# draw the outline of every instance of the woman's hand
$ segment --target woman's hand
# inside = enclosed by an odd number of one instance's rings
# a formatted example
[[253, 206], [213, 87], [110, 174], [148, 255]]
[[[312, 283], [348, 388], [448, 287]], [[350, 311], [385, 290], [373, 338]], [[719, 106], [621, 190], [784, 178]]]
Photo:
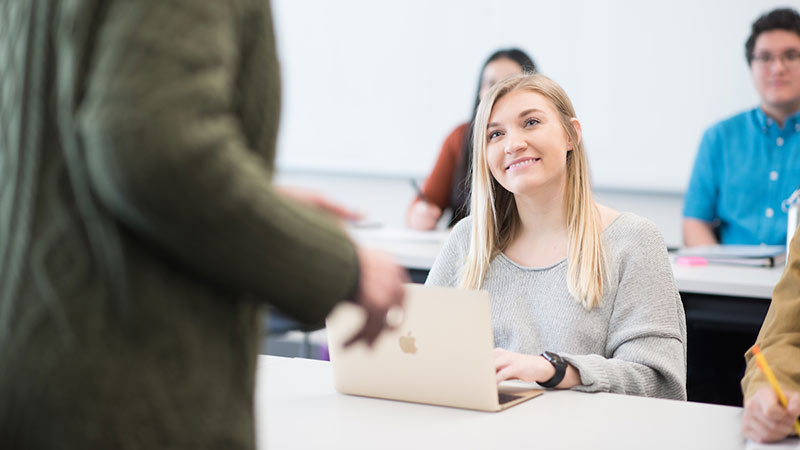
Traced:
[[496, 378], [498, 383], [505, 380], [516, 379], [528, 382], [545, 382], [555, 375], [555, 369], [551, 363], [541, 356], [530, 355], [511, 352], [501, 348], [495, 348], [494, 352], [495, 362]]
[[407, 223], [410, 228], [420, 230], [433, 230], [442, 214], [442, 210], [437, 206], [419, 199], [413, 203], [410, 208], [407, 217]]
[[[542, 383], [551, 379], [555, 373], [555, 369], [553, 365], [542, 356], [516, 353], [500, 348], [495, 348], [494, 355], [496, 375], [496, 379], [498, 383], [502, 381], [516, 379], [528, 382], [535, 382]], [[579, 373], [572, 365], [568, 364], [566, 373], [564, 379], [555, 387], [561, 389], [566, 389], [580, 384], [580, 380]]]
[[750, 398], [745, 401], [742, 423], [742, 432], [745, 437], [757, 442], [775, 442], [785, 438], [794, 432], [794, 422], [800, 414], [800, 393], [793, 391], [785, 391], [788, 402], [788, 407], [784, 409], [779, 402], [776, 394], [770, 386], [764, 386], [756, 391]]

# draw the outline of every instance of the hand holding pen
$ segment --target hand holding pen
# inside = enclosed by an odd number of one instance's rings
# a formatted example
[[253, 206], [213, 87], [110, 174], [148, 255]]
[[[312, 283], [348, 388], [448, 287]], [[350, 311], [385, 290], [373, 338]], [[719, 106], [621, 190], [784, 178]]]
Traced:
[[415, 180], [411, 179], [410, 181], [416, 195], [416, 199], [409, 209], [407, 216], [407, 223], [410, 228], [420, 230], [434, 230], [438, 221], [442, 214], [442, 210], [434, 204], [428, 202], [427, 198]]
[[748, 438], [757, 442], [774, 442], [785, 438], [794, 432], [800, 434], [800, 423], [797, 419], [800, 414], [800, 393], [793, 391], [783, 391], [757, 344], [753, 348], [754, 359], [770, 384], [761, 388], [745, 401], [742, 423], [742, 432]]

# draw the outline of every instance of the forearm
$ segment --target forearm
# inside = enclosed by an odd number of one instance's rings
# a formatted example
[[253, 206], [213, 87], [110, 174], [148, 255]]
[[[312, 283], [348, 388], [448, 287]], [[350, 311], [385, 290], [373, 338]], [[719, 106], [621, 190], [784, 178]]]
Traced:
[[[796, 332], [774, 337], [761, 337], [757, 340], [762, 352], [769, 363], [781, 387], [788, 390], [800, 391], [800, 345], [800, 333]], [[747, 399], [761, 387], [768, 385], [767, 379], [757, 365], [751, 349], [745, 353], [746, 365], [745, 375], [741, 381], [744, 398]]]
[[581, 380], [580, 375], [578, 371], [572, 364], [568, 364], [564, 378], [555, 388], [558, 389], [568, 389], [572, 388], [581, 384]]
[[683, 225], [683, 235], [684, 245], [688, 247], [707, 245], [713, 245], [718, 244], [717, 238], [714, 234], [713, 228], [710, 223], [698, 219], [690, 218], [684, 218]]
[[682, 345], [676, 341], [675, 345], [669, 345], [649, 356], [645, 352], [635, 356], [628, 354], [606, 359], [599, 355], [561, 355], [565, 360], [575, 367], [581, 382], [575, 385], [575, 389], [590, 392], [608, 392], [651, 397], [686, 400], [686, 369]]
[[[185, 2], [180, 5], [152, 0], [137, 2], [112, 2], [107, 12], [108, 26], [103, 27], [89, 77], [89, 88], [79, 107], [77, 129], [82, 137], [94, 194], [118, 221], [144, 241], [215, 283], [276, 302], [277, 306], [306, 320], [318, 320], [333, 302], [352, 293], [357, 275], [355, 250], [341, 229], [318, 213], [283, 198], [272, 188], [271, 162], [256, 153], [242, 126], [242, 119], [236, 109], [233, 89], [240, 60], [236, 13], [224, 2]], [[264, 127], [268, 127], [278, 108], [268, 107]], [[264, 99], [265, 104], [273, 105], [279, 98]], [[307, 308], [295, 306], [302, 297]], [[174, 27], [180, 27], [182, 33], [175, 35]], [[175, 14], [179, 6], [185, 14]]]
[[[171, 162], [144, 151], [137, 151], [108, 143], [96, 145], [108, 149], [97, 172], [96, 189], [105, 206], [124, 224], [145, 240], [153, 242], [206, 278], [278, 303], [281, 308], [292, 314], [293, 299], [304, 298], [311, 304], [327, 302], [333, 296], [337, 301], [351, 294], [355, 285], [356, 267], [354, 247], [342, 230], [321, 214], [284, 198], [272, 189], [267, 171], [258, 169], [263, 163], [254, 155], [210, 152], [205, 155], [194, 154], [196, 164], [184, 164], [182, 156]], [[153, 144], [159, 153], [193, 154], [191, 149]], [[188, 165], [194, 170], [183, 170]]]
[[[791, 242], [790, 258], [780, 280], [773, 291], [772, 300], [756, 341], [765, 357], [770, 363], [781, 385], [786, 389], [800, 391], [800, 330], [796, 327], [800, 320], [800, 239], [797, 232]], [[746, 399], [766, 382], [762, 372], [757, 368], [751, 349], [745, 355], [747, 366], [742, 383], [743, 391]]]

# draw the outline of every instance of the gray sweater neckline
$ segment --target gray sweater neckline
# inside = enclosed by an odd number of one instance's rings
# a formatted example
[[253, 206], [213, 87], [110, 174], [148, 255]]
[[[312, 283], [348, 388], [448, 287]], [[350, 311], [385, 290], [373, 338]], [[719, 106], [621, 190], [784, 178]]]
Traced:
[[[498, 255], [499, 260], [517, 269], [528, 272], [541, 272], [551, 270], [567, 263], [567, 259], [566, 257], [556, 262], [546, 266], [537, 266], [539, 267], [526, 266], [519, 264], [509, 258], [504, 252], [500, 252]], [[606, 227], [603, 231], [603, 236], [613, 229], [623, 216], [627, 216], [628, 212], [622, 212], [609, 224]]]

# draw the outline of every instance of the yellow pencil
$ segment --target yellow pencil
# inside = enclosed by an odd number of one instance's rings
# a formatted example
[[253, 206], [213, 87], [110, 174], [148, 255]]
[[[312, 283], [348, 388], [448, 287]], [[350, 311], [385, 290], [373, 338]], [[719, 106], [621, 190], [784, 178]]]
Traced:
[[[788, 402], [774, 374], [769, 366], [758, 345], [753, 345], [753, 353], [756, 359], [756, 362], [758, 366], [764, 373], [772, 387], [776, 393], [781, 404], [786, 409], [788, 405]], [[794, 424], [795, 432], [800, 436], [800, 422], [795, 418]]]

